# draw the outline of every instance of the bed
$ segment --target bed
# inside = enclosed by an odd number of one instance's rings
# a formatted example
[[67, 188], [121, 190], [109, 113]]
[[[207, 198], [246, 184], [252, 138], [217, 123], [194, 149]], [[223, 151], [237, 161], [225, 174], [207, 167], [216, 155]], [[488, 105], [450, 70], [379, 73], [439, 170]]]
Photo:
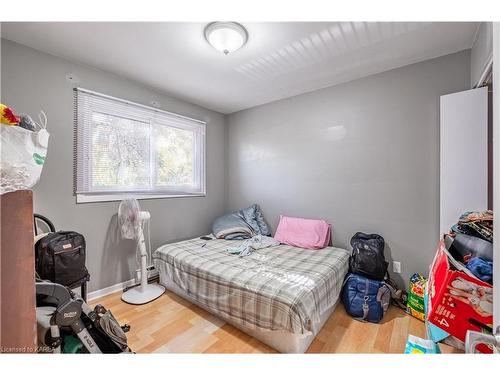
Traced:
[[282, 245], [256, 250], [251, 255], [243, 257], [228, 254], [227, 249], [238, 245], [233, 241], [219, 239], [205, 240], [198, 238], [165, 245], [157, 249], [154, 254], [155, 265], [159, 272], [160, 283], [168, 289], [279, 351], [286, 353], [304, 353], [337, 305], [344, 277], [347, 272], [349, 254], [347, 250], [331, 247], [320, 250], [306, 250], [286, 245]]

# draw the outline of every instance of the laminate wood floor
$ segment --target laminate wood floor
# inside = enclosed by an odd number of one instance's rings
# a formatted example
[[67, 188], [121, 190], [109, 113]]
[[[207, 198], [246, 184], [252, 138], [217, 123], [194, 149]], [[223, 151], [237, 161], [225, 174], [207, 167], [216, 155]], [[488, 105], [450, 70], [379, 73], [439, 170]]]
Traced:
[[[131, 329], [127, 335], [130, 347], [137, 353], [277, 353], [273, 349], [169, 291], [162, 296], [147, 305], [129, 305], [120, 300], [121, 292], [91, 301], [92, 306], [99, 303], [110, 309], [120, 324], [130, 323]], [[362, 323], [351, 318], [345, 311], [340, 303], [308, 349], [308, 353], [402, 353], [409, 333], [419, 337], [425, 337], [424, 323], [406, 314], [398, 308], [391, 306], [381, 324]], [[449, 346], [440, 344], [443, 352], [454, 353], [459, 351]]]

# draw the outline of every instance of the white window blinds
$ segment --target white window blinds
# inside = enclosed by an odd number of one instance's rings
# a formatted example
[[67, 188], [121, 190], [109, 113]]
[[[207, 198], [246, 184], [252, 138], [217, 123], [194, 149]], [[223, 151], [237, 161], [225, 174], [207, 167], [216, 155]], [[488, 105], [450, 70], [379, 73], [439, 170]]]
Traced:
[[119, 99], [81, 89], [75, 89], [74, 186], [78, 202], [113, 200], [119, 200], [128, 195], [144, 198], [170, 196], [205, 195], [205, 123], [200, 121]]

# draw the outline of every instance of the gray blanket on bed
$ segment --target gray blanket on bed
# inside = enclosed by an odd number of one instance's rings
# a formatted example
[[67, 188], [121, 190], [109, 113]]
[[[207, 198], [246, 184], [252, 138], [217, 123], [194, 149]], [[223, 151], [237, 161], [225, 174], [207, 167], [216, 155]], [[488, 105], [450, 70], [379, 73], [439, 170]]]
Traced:
[[271, 330], [283, 330], [301, 334], [313, 331], [313, 327], [319, 322], [322, 314], [335, 304], [338, 299], [348, 267], [349, 252], [343, 249], [328, 247], [321, 250], [308, 250], [282, 245], [256, 250], [246, 257], [228, 254], [227, 249], [234, 246], [234, 242], [216, 239], [207, 242], [198, 238], [191, 240], [165, 245], [154, 252], [155, 264], [160, 273], [160, 282], [167, 276], [187, 295], [205, 309], [224, 319], [235, 322], [249, 328], [261, 328]]
[[260, 207], [256, 204], [255, 204], [247, 208], [220, 217], [215, 220], [212, 227], [212, 232], [216, 238], [231, 240], [236, 240], [247, 239], [257, 235], [271, 236], [271, 232], [265, 221]]

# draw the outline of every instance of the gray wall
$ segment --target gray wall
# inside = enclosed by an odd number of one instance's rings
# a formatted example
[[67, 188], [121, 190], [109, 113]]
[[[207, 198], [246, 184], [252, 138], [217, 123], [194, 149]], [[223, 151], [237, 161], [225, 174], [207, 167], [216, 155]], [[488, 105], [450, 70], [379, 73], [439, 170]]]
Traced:
[[386, 238], [388, 258], [401, 261], [404, 281], [416, 271], [426, 274], [436, 248], [439, 233], [439, 99], [441, 95], [468, 89], [470, 84], [470, 53], [465, 51], [393, 70], [354, 81], [238, 112], [228, 117], [226, 189], [228, 193], [227, 210], [235, 210], [257, 201], [274, 230], [280, 214], [327, 219], [333, 224], [334, 245], [349, 248], [349, 240], [356, 231], [379, 233]]
[[253, 108], [227, 116], [154, 92], [139, 84], [114, 75], [78, 65], [2, 39], [1, 54], [1, 101], [24, 113], [35, 114], [42, 108], [48, 114], [51, 137], [49, 151], [41, 180], [34, 190], [36, 211], [52, 218], [59, 229], [74, 229], [84, 234], [88, 242], [88, 265], [92, 275], [90, 290], [97, 290], [131, 278], [135, 265], [133, 244], [119, 239], [116, 226], [118, 202], [76, 204], [72, 192], [73, 87], [65, 81], [66, 73], [74, 73], [82, 79], [82, 87], [146, 104], [155, 99], [168, 110], [207, 121], [207, 197], [143, 200], [141, 206], [152, 213], [152, 244], [154, 248], [161, 244], [209, 232], [211, 221], [225, 210], [234, 210], [255, 202], [261, 205], [274, 230], [280, 214], [327, 219], [334, 225], [334, 245], [348, 248], [349, 239], [356, 231], [377, 232], [386, 238], [389, 258], [402, 261], [404, 279], [416, 271], [426, 274], [435, 250], [439, 223], [439, 96], [470, 87], [470, 52], [462, 52], [383, 73], [340, 85]]
[[86, 235], [88, 249], [87, 262], [92, 278], [89, 287], [91, 292], [132, 278], [135, 267], [134, 247], [132, 242], [120, 240], [117, 232], [115, 215], [119, 202], [76, 204], [72, 191], [73, 127], [73, 87], [64, 80], [67, 73], [74, 73], [80, 78], [82, 87], [148, 105], [153, 100], [158, 101], [164, 109], [207, 121], [207, 197], [146, 200], [140, 202], [142, 208], [151, 212], [151, 236], [153, 248], [165, 243], [210, 232], [213, 219], [222, 213], [224, 208], [224, 152], [225, 120], [223, 115], [177, 99], [157, 93], [136, 83], [114, 75], [78, 65], [9, 41], [1, 40], [1, 101], [11, 106], [18, 112], [36, 115], [42, 108], [48, 116], [48, 129], [51, 134], [48, 154], [41, 179], [34, 189], [34, 199], [35, 211], [51, 218], [58, 229], [74, 230]]
[[471, 87], [475, 87], [481, 77], [488, 62], [492, 57], [493, 51], [493, 37], [492, 32], [493, 24], [490, 22], [482, 22], [479, 28], [473, 45], [471, 51]]

